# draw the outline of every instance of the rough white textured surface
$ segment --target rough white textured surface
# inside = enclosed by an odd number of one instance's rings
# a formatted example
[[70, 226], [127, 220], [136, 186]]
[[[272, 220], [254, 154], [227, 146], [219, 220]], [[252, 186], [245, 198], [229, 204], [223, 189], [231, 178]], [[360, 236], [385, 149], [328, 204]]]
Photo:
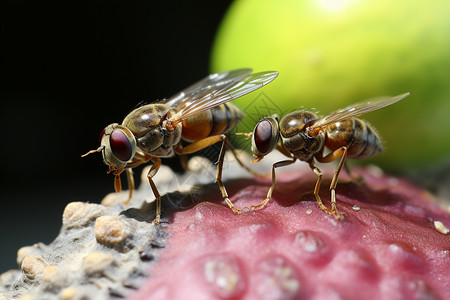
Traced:
[[140, 280], [146, 276], [146, 265], [153, 259], [143, 257], [143, 253], [152, 249], [152, 243], [157, 237], [161, 240], [159, 230], [147, 222], [140, 222], [131, 217], [120, 215], [122, 210], [118, 207], [108, 207], [98, 204], [89, 204], [76, 202], [67, 205], [63, 217], [63, 225], [60, 233], [50, 245], [38, 244], [22, 248], [18, 252], [18, 260], [21, 270], [13, 270], [3, 274], [0, 279], [1, 288], [4, 296], [8, 299], [107, 299], [114, 296], [127, 295], [129, 291], [139, 286]]

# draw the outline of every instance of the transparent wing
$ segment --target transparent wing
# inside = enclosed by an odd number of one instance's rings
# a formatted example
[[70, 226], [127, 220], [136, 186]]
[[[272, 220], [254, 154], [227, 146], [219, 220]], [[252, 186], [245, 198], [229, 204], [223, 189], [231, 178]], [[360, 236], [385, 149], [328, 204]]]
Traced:
[[166, 100], [163, 100], [163, 102], [173, 108], [178, 108], [182, 103], [186, 104], [189, 102], [194, 101], [215, 90], [216, 89], [222, 88], [226, 85], [231, 84], [237, 82], [251, 73], [253, 69], [237, 69], [239, 70], [226, 71], [218, 73], [211, 74], [188, 87], [176, 94]]
[[376, 110], [380, 109], [393, 104], [401, 100], [410, 95], [410, 93], [405, 93], [400, 95], [391, 97], [388, 96], [376, 98], [361, 103], [355, 104], [331, 113], [328, 115], [316, 121], [309, 129], [309, 131], [314, 131], [316, 132], [331, 124], [350, 118], [356, 116]]
[[167, 100], [166, 104], [177, 109], [177, 113], [171, 117], [168, 121], [175, 125], [179, 122], [200, 112], [210, 109], [219, 105], [235, 99], [258, 89], [271, 82], [278, 76], [278, 72], [264, 72], [249, 74], [252, 70], [246, 69], [224, 72], [211, 75]]

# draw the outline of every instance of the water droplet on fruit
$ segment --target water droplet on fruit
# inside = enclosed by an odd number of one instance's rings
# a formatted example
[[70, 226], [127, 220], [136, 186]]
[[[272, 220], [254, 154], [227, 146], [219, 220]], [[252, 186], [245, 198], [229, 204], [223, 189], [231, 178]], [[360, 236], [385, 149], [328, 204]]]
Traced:
[[258, 263], [254, 278], [256, 285], [256, 292], [259, 299], [282, 300], [297, 299], [302, 285], [294, 264], [282, 256], [278, 255], [270, 256]]
[[204, 260], [203, 267], [203, 276], [212, 292], [218, 296], [227, 299], [240, 297], [244, 292], [246, 285], [244, 275], [238, 260], [234, 255], [228, 254], [224, 254], [220, 255], [213, 255], [209, 256]]
[[321, 249], [324, 245], [324, 243], [322, 239], [318, 236], [316, 236], [313, 232], [307, 231], [299, 231], [295, 236], [294, 241], [294, 245], [298, 247], [298, 246], [302, 248], [304, 251], [309, 252], [316, 252]]

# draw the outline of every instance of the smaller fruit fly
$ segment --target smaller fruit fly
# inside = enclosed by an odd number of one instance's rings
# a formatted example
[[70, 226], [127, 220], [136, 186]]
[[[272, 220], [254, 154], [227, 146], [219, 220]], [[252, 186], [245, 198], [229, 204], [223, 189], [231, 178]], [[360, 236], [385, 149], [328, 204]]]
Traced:
[[[346, 158], [362, 159], [374, 156], [382, 151], [382, 147], [379, 136], [373, 127], [366, 121], [356, 118], [356, 116], [389, 106], [407, 97], [410, 93], [406, 93], [392, 97], [381, 97], [347, 107], [331, 113], [321, 118], [309, 111], [295, 111], [284, 116], [281, 120], [275, 115], [261, 119], [256, 125], [252, 133], [238, 133], [252, 138], [252, 151], [255, 158], [252, 163], [260, 161], [275, 148], [290, 159], [274, 163], [272, 169], [272, 184], [265, 199], [259, 205], [251, 206], [247, 210], [257, 210], [263, 208], [270, 199], [275, 186], [275, 168], [292, 164], [297, 160], [307, 162], [312, 170], [318, 177], [314, 190], [314, 196], [320, 208], [328, 214], [333, 215], [338, 219], [342, 219], [342, 215], [337, 211], [335, 190], [340, 172], [343, 167], [349, 172], [349, 170], [345, 164]], [[322, 176], [321, 170], [315, 166], [314, 161], [322, 163], [329, 163], [339, 158], [341, 158], [330, 185], [331, 199], [331, 210], [322, 203], [319, 193]], [[331, 152], [325, 155], [326, 148]], [[240, 209], [234, 208], [240, 213]]]
[[[109, 166], [108, 172], [115, 175], [114, 185], [117, 192], [121, 190], [120, 174], [126, 171], [129, 187], [129, 196], [126, 205], [131, 200], [134, 187], [134, 181], [131, 169], [152, 160], [153, 164], [147, 175], [148, 180], [156, 199], [156, 216], [153, 222], [159, 224], [161, 212], [161, 197], [152, 178], [156, 175], [162, 163], [161, 158], [179, 155], [182, 160], [182, 165], [186, 167], [185, 155], [199, 151], [218, 142], [222, 142], [221, 151], [219, 157], [216, 177], [222, 196], [228, 199], [227, 193], [221, 179], [224, 156], [227, 144], [232, 147], [227, 141], [225, 134], [235, 127], [244, 115], [237, 107], [228, 102], [254, 91], [269, 83], [277, 77], [278, 72], [269, 72], [251, 73], [252, 69], [241, 69], [212, 74], [208, 76], [166, 100], [141, 106], [133, 110], [126, 116], [121, 125], [114, 123], [106, 127], [101, 134], [101, 145], [98, 149], [90, 151], [82, 156], [101, 151], [105, 165]], [[182, 140], [191, 144], [183, 146]], [[227, 204], [232, 208], [232, 203], [228, 200]], [[237, 161], [248, 170], [239, 160], [236, 155]]]

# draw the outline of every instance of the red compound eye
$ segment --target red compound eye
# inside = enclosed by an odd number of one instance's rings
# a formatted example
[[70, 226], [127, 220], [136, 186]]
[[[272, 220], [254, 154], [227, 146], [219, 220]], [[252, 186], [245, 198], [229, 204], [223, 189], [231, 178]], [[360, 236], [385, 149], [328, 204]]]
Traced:
[[131, 158], [132, 154], [132, 147], [130, 142], [125, 134], [122, 130], [119, 129], [115, 129], [111, 134], [110, 139], [110, 145], [113, 153], [119, 160], [123, 161], [127, 161]]
[[254, 133], [255, 144], [257, 148], [261, 153], [266, 154], [272, 149], [273, 145], [272, 146], [273, 140], [273, 134], [272, 125], [269, 121], [265, 120], [262, 120], [256, 127]]

